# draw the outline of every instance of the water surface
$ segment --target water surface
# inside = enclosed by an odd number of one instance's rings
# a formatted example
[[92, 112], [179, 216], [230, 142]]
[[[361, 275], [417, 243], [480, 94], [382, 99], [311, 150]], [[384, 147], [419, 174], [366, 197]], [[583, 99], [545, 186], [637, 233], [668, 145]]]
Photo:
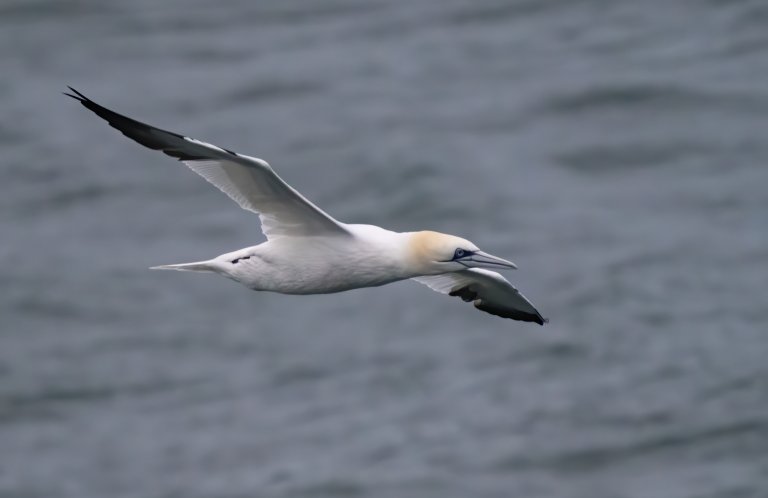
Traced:
[[[0, 145], [3, 151], [0, 212], [0, 498], [340, 497], [731, 498], [768, 496], [768, 313], [764, 296], [768, 277], [768, 145], [768, 9], [762, 1], [605, 2], [601, 0], [356, 2], [345, 0], [264, 2], [11, 0], [0, 6]], [[411, 282], [329, 296], [291, 297], [250, 292], [222, 278], [146, 271], [148, 266], [202, 259], [261, 241], [257, 220], [181, 165], [132, 143], [60, 94], [67, 84], [130, 116], [268, 160], [285, 179], [340, 220], [378, 224], [394, 230], [435, 229], [463, 235], [520, 266], [510, 277], [552, 322], [545, 328], [492, 317]]]

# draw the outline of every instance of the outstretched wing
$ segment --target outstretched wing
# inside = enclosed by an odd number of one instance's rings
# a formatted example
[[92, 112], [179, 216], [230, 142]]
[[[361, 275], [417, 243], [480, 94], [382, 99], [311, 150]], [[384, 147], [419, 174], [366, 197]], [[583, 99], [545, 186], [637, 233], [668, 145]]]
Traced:
[[119, 114], [96, 103], [70, 87], [73, 94], [65, 93], [105, 120], [113, 127], [140, 144], [178, 159], [226, 194], [244, 209], [259, 214], [262, 225], [262, 230], [267, 238], [283, 236], [350, 235], [343, 224], [337, 221], [313, 204], [279, 177], [266, 162], [260, 159], [243, 155], [200, 141], [171, 132], [162, 130]]
[[412, 279], [429, 287], [435, 291], [440, 293], [459, 297], [466, 302], [472, 301], [477, 309], [502, 317], [523, 321], [534, 322], [542, 325], [547, 321], [536, 309], [528, 299], [524, 296], [501, 275], [492, 271], [476, 268], [431, 276], [416, 277]]

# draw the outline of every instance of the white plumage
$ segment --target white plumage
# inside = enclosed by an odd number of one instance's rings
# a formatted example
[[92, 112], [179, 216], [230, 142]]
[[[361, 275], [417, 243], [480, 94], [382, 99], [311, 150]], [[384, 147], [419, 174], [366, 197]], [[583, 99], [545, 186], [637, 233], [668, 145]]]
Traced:
[[374, 226], [341, 223], [313, 204], [279, 177], [266, 161], [233, 152], [204, 142], [153, 127], [109, 110], [71, 88], [73, 97], [128, 137], [149, 148], [161, 151], [178, 159], [230, 197], [244, 209], [259, 214], [266, 242], [198, 262], [159, 266], [153, 268], [217, 273], [255, 290], [292, 294], [313, 294], [338, 292], [356, 288], [377, 286], [410, 278], [439, 292], [473, 302], [476, 308], [503, 317], [543, 324], [545, 320], [530, 302], [500, 274], [486, 269], [515, 269], [514, 263], [483, 252], [472, 243], [459, 237], [429, 231], [398, 233]]

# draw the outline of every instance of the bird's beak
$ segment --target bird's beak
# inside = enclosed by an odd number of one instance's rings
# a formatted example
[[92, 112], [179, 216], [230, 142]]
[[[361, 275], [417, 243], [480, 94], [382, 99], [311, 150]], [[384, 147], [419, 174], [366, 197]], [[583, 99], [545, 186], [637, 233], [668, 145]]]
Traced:
[[482, 251], [475, 251], [472, 255], [467, 258], [462, 259], [461, 262], [466, 264], [466, 266], [473, 267], [495, 269], [517, 269], [517, 266], [512, 262], [486, 253]]

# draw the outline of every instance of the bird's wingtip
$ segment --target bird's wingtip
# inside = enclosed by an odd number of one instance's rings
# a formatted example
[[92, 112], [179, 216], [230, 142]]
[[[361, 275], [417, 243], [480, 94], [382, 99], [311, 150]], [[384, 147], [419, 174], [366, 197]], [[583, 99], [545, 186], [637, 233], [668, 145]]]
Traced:
[[86, 97], [81, 93], [72, 87], [68, 85], [67, 88], [74, 93], [62, 92], [64, 96], [65, 95], [75, 99], [81, 102], [82, 102], [88, 99]]

